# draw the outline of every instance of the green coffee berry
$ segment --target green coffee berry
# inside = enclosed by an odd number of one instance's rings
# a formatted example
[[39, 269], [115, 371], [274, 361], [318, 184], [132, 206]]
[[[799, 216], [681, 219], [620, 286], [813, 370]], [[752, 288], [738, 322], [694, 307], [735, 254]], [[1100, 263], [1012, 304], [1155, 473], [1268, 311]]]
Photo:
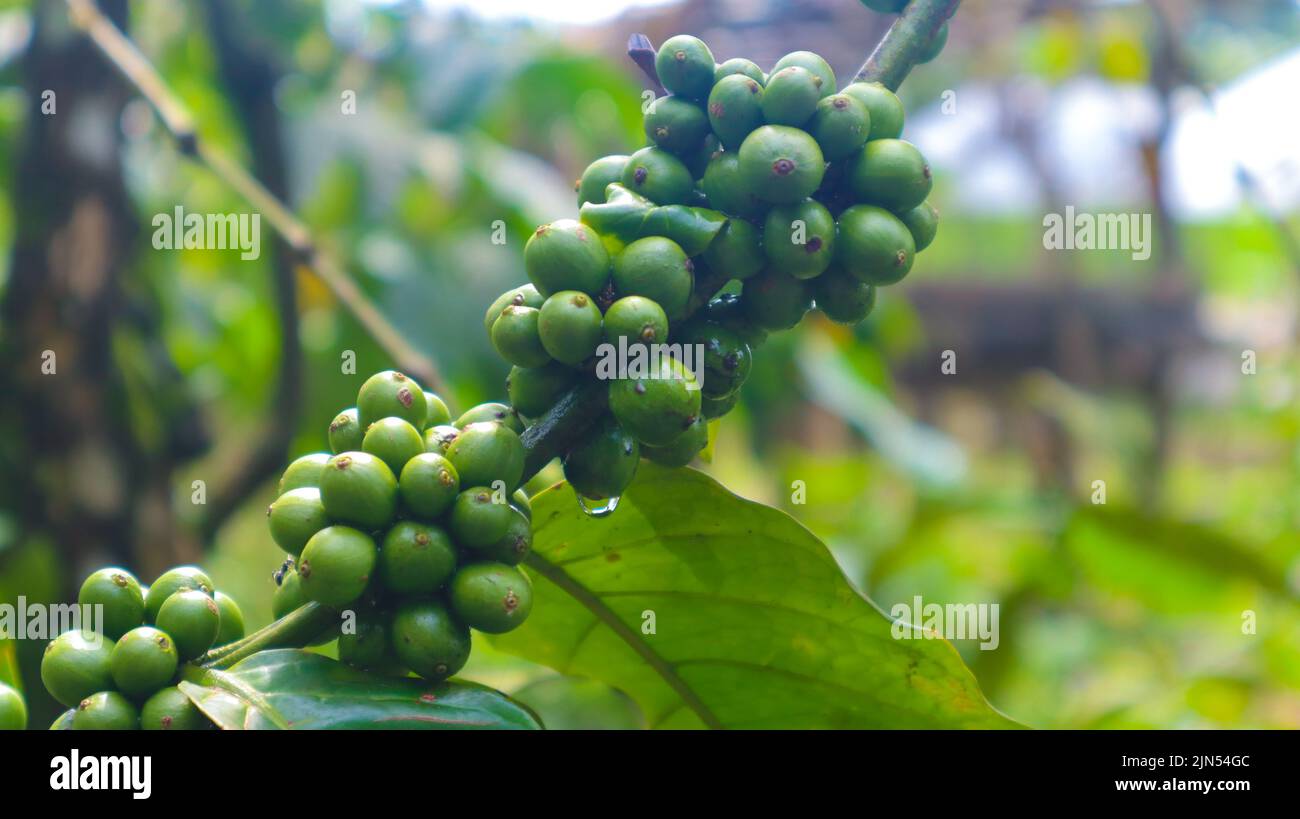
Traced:
[[676, 35], [663, 42], [656, 55], [655, 68], [660, 81], [667, 90], [693, 100], [701, 101], [706, 98], [714, 81], [716, 63], [710, 50], [702, 40], [689, 35]]
[[625, 167], [629, 158], [627, 155], [610, 155], [596, 160], [586, 168], [576, 186], [579, 207], [586, 203], [603, 204], [607, 201], [606, 189], [609, 184], [620, 182]]
[[143, 705], [140, 712], [140, 727], [144, 730], [204, 730], [216, 727], [178, 687], [165, 687], [153, 694]]
[[833, 266], [813, 281], [811, 286], [816, 306], [832, 321], [843, 324], [857, 324], [866, 318], [874, 306], [876, 294], [876, 287], [865, 282], [838, 266]]
[[813, 136], [827, 161], [835, 162], [849, 158], [867, 142], [871, 128], [869, 111], [861, 101], [850, 95], [841, 93], [825, 97], [818, 103], [816, 111], [808, 127], [809, 133]]
[[824, 175], [825, 163], [819, 148], [811, 136], [796, 128], [778, 125], [765, 125], [752, 132], [741, 145], [738, 153], [739, 163], [738, 167], [742, 185], [756, 196], [770, 203], [779, 204], [797, 202], [812, 194], [819, 186]]
[[338, 638], [337, 653], [340, 661], [352, 667], [364, 670], [386, 670], [396, 662], [390, 652], [388, 623], [389, 615], [385, 612], [369, 609], [357, 612], [353, 629], [343, 631]]
[[347, 526], [335, 525], [322, 530], [311, 538], [304, 549], [298, 565], [298, 575], [303, 595], [308, 599], [333, 608], [343, 607], [359, 599], [366, 590], [377, 561], [377, 548], [373, 539], [363, 532]]
[[736, 392], [748, 377], [752, 364], [752, 355], [749, 345], [733, 332], [720, 325], [700, 321], [692, 323], [682, 331], [681, 340], [684, 344], [699, 345], [703, 350], [703, 375], [701, 383], [702, 396], [716, 399], [723, 398]]
[[517, 306], [539, 308], [544, 301], [544, 299], [533, 284], [529, 283], [505, 292], [494, 301], [485, 314], [484, 327], [490, 338], [492, 326], [505, 308], [511, 306]]
[[485, 486], [474, 486], [461, 492], [452, 506], [448, 519], [448, 528], [455, 542], [460, 546], [473, 549], [484, 549], [494, 544], [506, 534], [515, 511], [509, 503], [499, 500], [492, 489]]
[[899, 219], [905, 224], [912, 235], [917, 253], [923, 251], [931, 244], [937, 233], [939, 214], [936, 208], [927, 201], [899, 215]]
[[386, 464], [394, 475], [399, 475], [406, 463], [412, 458], [426, 450], [422, 434], [415, 426], [400, 418], [389, 417], [377, 420], [368, 427], [364, 436], [362, 450], [378, 458]]
[[378, 529], [388, 524], [395, 517], [398, 495], [397, 480], [387, 465], [377, 457], [365, 452], [345, 452], [330, 459], [325, 468], [320, 487], [320, 499], [329, 518], [334, 521], [355, 525], [367, 529]]
[[763, 108], [764, 88], [760, 81], [740, 74], [734, 74], [721, 79], [712, 89], [708, 98], [708, 121], [724, 147], [730, 150], [737, 150], [747, 135], [765, 123]]
[[507, 491], [513, 491], [521, 482], [524, 466], [525, 452], [522, 442], [517, 434], [503, 425], [495, 422], [478, 422], [466, 426], [448, 448], [446, 456], [454, 467], [462, 486], [493, 486], [499, 481], [503, 483]]
[[[564, 219], [539, 226], [525, 245], [524, 262], [529, 279], [543, 298], [561, 290], [577, 290], [589, 293], [597, 293], [608, 279], [610, 258], [601, 238], [594, 230], [572, 219]], [[531, 306], [525, 304], [513, 306]]]
[[412, 596], [432, 594], [442, 587], [456, 568], [456, 549], [450, 537], [441, 527], [414, 521], [400, 521], [387, 531], [379, 553], [379, 573], [384, 589], [398, 595]]
[[775, 207], [768, 213], [764, 223], [763, 247], [769, 266], [796, 278], [805, 279], [816, 277], [829, 265], [834, 257], [836, 221], [824, 205], [812, 198], [798, 203]]
[[759, 273], [765, 263], [762, 232], [751, 223], [743, 219], [732, 219], [718, 234], [703, 255], [703, 260], [708, 268], [726, 272], [730, 278], [743, 280]]
[[134, 730], [139, 728], [139, 713], [135, 706], [121, 694], [115, 691], [101, 691], [90, 695], [79, 702], [72, 720], [72, 730]]
[[[168, 684], [176, 674], [179, 658], [177, 649], [169, 635], [159, 629], [147, 626], [141, 626], [128, 632], [116, 643], [110, 658], [110, 670], [117, 689], [132, 699], [142, 700]], [[208, 600], [207, 596], [197, 592], [188, 592]]]
[[15, 689], [4, 683], [0, 683], [0, 731], [11, 731], [24, 730], [27, 726], [27, 711], [24, 699]]
[[154, 623], [162, 606], [168, 597], [177, 592], [188, 590], [199, 590], [210, 596], [215, 592], [215, 583], [200, 569], [193, 566], [184, 566], [170, 569], [154, 581], [145, 596], [146, 606], [146, 623]]
[[[674, 468], [683, 467], [689, 464], [708, 443], [708, 419], [705, 414], [701, 414], [682, 435], [665, 447], [643, 447], [642, 456], [651, 461]], [[721, 401], [734, 401], [739, 393], [735, 392]], [[702, 402], [702, 413], [706, 411], [703, 404], [715, 400], [706, 398]]]
[[613, 281], [615, 293], [618, 298], [634, 295], [644, 296], [658, 303], [671, 322], [684, 313], [693, 288], [693, 264], [679, 245], [666, 237], [652, 236], [631, 242], [616, 257], [614, 263]]
[[897, 138], [902, 132], [905, 112], [902, 103], [894, 93], [878, 82], [854, 82], [844, 88], [842, 93], [857, 99], [868, 108], [871, 129], [869, 138], [872, 140]]
[[425, 390], [426, 408], [426, 414], [423, 425], [419, 427], [420, 431], [429, 427], [450, 423], [451, 418], [448, 406], [442, 398], [429, 390]]
[[[659, 205], [688, 204], [694, 187], [694, 177], [691, 171], [678, 157], [658, 147], [645, 147], [631, 155], [621, 178], [622, 184], [630, 190], [647, 198]], [[600, 289], [566, 288], [571, 289], [580, 289], [593, 294]]]
[[399, 492], [405, 509], [415, 516], [427, 520], [435, 519], [448, 509], [459, 492], [459, 478], [456, 469], [446, 457], [437, 453], [425, 452], [409, 460], [403, 469], [399, 478]]
[[41, 663], [41, 678], [46, 689], [57, 701], [68, 707], [75, 707], [81, 700], [97, 691], [111, 689], [113, 685], [111, 674], [111, 654], [115, 644], [112, 640], [90, 631], [68, 631], [58, 636], [46, 646]]
[[799, 66], [792, 65], [771, 73], [764, 89], [761, 104], [762, 113], [766, 122], [775, 125], [800, 127], [811, 119], [823, 94], [820, 79], [813, 73]]
[[446, 450], [459, 434], [459, 428], [449, 425], [440, 425], [427, 429], [424, 433], [426, 451], [437, 454], [445, 455]]
[[806, 281], [795, 278], [777, 269], [769, 267], [759, 275], [745, 281], [742, 289], [741, 300], [746, 318], [766, 331], [792, 329], [812, 306], [812, 298]]
[[176, 651], [181, 660], [190, 660], [206, 652], [214, 644], [220, 625], [220, 613], [213, 597], [198, 591], [181, 591], [170, 596], [164, 603], [158, 615], [157, 627], [171, 637], [175, 645]]
[[220, 615], [220, 624], [218, 634], [213, 647], [218, 647], [232, 643], [243, 638], [245, 634], [245, 627], [242, 612], [236, 601], [228, 595], [220, 591], [216, 591], [214, 596]]
[[546, 413], [575, 382], [577, 376], [572, 369], [556, 361], [538, 368], [527, 368], [513, 367], [506, 379], [507, 392], [511, 404], [520, 415], [535, 419]]
[[604, 337], [607, 342], [617, 346], [622, 339], [624, 344], [646, 343], [667, 343], [669, 330], [668, 318], [660, 305], [652, 299], [643, 296], [631, 295], [616, 300], [607, 310], [604, 317]]
[[910, 143], [896, 139], [880, 139], [869, 142], [849, 167], [848, 183], [853, 193], [863, 203], [874, 204], [896, 212], [905, 212], [922, 203], [932, 188], [931, 171], [920, 151]]
[[[702, 178], [710, 161], [716, 153], [722, 151], [722, 146], [716, 135], [710, 131], [696, 148], [682, 155], [682, 160], [691, 174], [694, 181]], [[690, 204], [697, 206], [707, 206], [707, 201], [698, 187], [692, 190]]]
[[817, 78], [817, 85], [822, 97], [827, 97], [834, 93], [837, 86], [835, 74], [826, 60], [816, 53], [809, 51], [796, 51], [783, 56], [773, 67], [770, 73], [774, 75], [791, 66], [796, 66], [807, 70]]
[[[328, 431], [328, 439], [332, 453], [337, 454], [347, 451], [357, 451], [361, 449], [364, 436], [364, 431], [360, 425], [357, 408], [353, 407], [345, 410], [337, 415], [331, 422]], [[318, 481], [311, 486], [318, 486]]]
[[906, 6], [909, 0], [861, 0], [863, 5], [875, 11], [885, 14], [900, 14]]
[[401, 418], [418, 427], [423, 425], [427, 412], [423, 388], [411, 378], [399, 372], [389, 370], [374, 374], [364, 382], [358, 394], [357, 403], [358, 419], [363, 431], [374, 422], [390, 416]]
[[518, 505], [517, 498], [512, 503], [513, 511], [505, 534], [492, 544], [474, 549], [475, 557], [510, 565], [516, 565], [526, 557], [531, 549], [532, 541], [532, 530], [530, 518], [531, 511], [524, 495], [524, 507]]
[[532, 588], [528, 578], [518, 568], [496, 563], [476, 563], [461, 568], [452, 580], [450, 594], [451, 606], [459, 619], [471, 628], [490, 634], [505, 633], [521, 625], [530, 613], [532, 605]]
[[725, 77], [735, 75], [742, 75], [754, 80], [761, 84], [765, 82], [765, 74], [757, 64], [745, 58], [731, 58], [718, 65], [715, 70], [714, 79], [715, 86]]
[[302, 590], [300, 577], [295, 569], [290, 569], [284, 572], [272, 598], [272, 605], [273, 617], [277, 620], [306, 604], [308, 600]]
[[753, 322], [747, 315], [743, 302], [738, 294], [728, 293], [712, 299], [704, 308], [702, 319], [724, 327], [735, 333], [753, 349], [761, 345], [766, 339], [767, 331]]
[[770, 205], [755, 194], [747, 185], [743, 184], [738, 153], [731, 151], [719, 153], [713, 156], [704, 173], [701, 187], [711, 207], [730, 216], [748, 219], [760, 219]]
[[[739, 390], [722, 399], [711, 399], [703, 396], [701, 403], [701, 415], [706, 421], [722, 417], [731, 411], [738, 402], [741, 394]], [[642, 450], [646, 457], [650, 457], [648, 451]], [[674, 446], [666, 449], [676, 449], [674, 441]], [[685, 434], [683, 438], [689, 440]]]
[[58, 730], [72, 730], [72, 720], [76, 713], [76, 708], [70, 708], [62, 713], [50, 726], [49, 730], [53, 731]]
[[314, 488], [319, 486], [322, 470], [330, 455], [323, 453], [313, 453], [296, 458], [286, 469], [282, 476], [278, 486], [278, 495], [300, 488]]
[[611, 417], [606, 417], [594, 430], [590, 431], [565, 456], [563, 464], [565, 478], [579, 495], [596, 501], [620, 496], [634, 477], [640, 456], [640, 447], [637, 440], [627, 432]]
[[279, 548], [293, 555], [298, 555], [312, 535], [329, 524], [330, 520], [323, 504], [319, 490], [314, 488], [294, 489], [282, 495], [269, 506], [267, 512], [268, 524], [273, 540]]
[[463, 667], [470, 654], [471, 640], [469, 629], [459, 621], [440, 603], [425, 600], [409, 602], [399, 607], [394, 614], [390, 626], [390, 638], [393, 651], [402, 665], [425, 679], [436, 682], [450, 677]]
[[935, 59], [942, 51], [947, 42], [949, 34], [949, 25], [945, 21], [936, 32], [929, 42], [926, 47], [917, 58], [917, 64], [925, 64]]
[[102, 605], [102, 629], [105, 636], [115, 640], [131, 629], [143, 624], [145, 615], [144, 597], [138, 581], [131, 573], [119, 568], [105, 568], [92, 573], [84, 582], [79, 591], [78, 602], [82, 607]]
[[523, 434], [524, 426], [517, 413], [512, 407], [496, 402], [489, 402], [474, 406], [461, 415], [453, 424], [458, 429], [462, 429], [470, 424], [484, 422], [497, 422], [518, 434]]
[[709, 118], [700, 106], [682, 97], [670, 95], [658, 98], [650, 103], [644, 117], [644, 128], [647, 138], [660, 147], [676, 155], [683, 155], [697, 147], [709, 131]]
[[545, 364], [552, 359], [542, 344], [539, 332], [540, 311], [536, 308], [511, 306], [504, 309], [492, 328], [491, 341], [499, 355], [516, 366], [537, 367]]
[[579, 291], [561, 291], [548, 298], [539, 311], [538, 330], [542, 345], [551, 358], [571, 366], [577, 366], [592, 356], [601, 339], [602, 315], [593, 298]]
[[914, 241], [906, 226], [890, 212], [882, 208], [869, 205], [858, 205], [850, 208], [840, 215], [837, 260], [844, 269], [864, 282], [875, 285], [886, 285], [898, 282], [910, 271], [915, 253]]
[[640, 378], [627, 378], [614, 381], [610, 384], [609, 398], [610, 408], [620, 425], [642, 443], [654, 446], [664, 446], [682, 434], [699, 413], [700, 391], [693, 375], [677, 361], [667, 356], [661, 356], [656, 369]]

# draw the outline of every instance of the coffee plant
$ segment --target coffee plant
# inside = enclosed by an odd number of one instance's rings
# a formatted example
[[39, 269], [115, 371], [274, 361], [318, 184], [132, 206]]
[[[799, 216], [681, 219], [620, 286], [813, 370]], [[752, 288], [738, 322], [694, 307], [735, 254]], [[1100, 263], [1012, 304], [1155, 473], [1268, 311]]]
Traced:
[[[123, 568], [104, 568], [86, 579], [78, 602], [103, 607], [103, 632], [68, 631], [48, 644], [40, 678], [66, 710], [53, 728], [120, 729], [399, 727], [540, 727], [534, 712], [496, 691], [456, 679], [478, 641], [568, 673], [599, 679], [631, 696], [654, 727], [999, 727], [1011, 724], [989, 707], [954, 651], [939, 642], [890, 639], [891, 622], [848, 585], [824, 546], [789, 516], [732, 495], [703, 473], [684, 468], [709, 446], [711, 428], [735, 406], [758, 350], [770, 333], [793, 329], [811, 310], [850, 326], [870, 314], [879, 288], [899, 283], [937, 233], [930, 166], [904, 134], [904, 108], [893, 91], [911, 66], [939, 54], [956, 1], [866, 3], [901, 16], [858, 76], [841, 84], [825, 59], [810, 51], [791, 52], [767, 69], [739, 57], [719, 64], [703, 40], [679, 34], [655, 49], [633, 37], [632, 57], [666, 93], [644, 106], [645, 148], [592, 161], [575, 185], [577, 213], [537, 227], [522, 250], [528, 281], [499, 295], [484, 314], [484, 331], [510, 369], [503, 403], [482, 403], [458, 414], [410, 371], [371, 374], [328, 426], [329, 451], [307, 454], [286, 465], [267, 513], [275, 623], [245, 636], [240, 607], [195, 566], [172, 568], [144, 587]], [[21, 696], [0, 686], [0, 727], [26, 722]], [[564, 480], [531, 496], [521, 487], [558, 457]], [[337, 661], [310, 649], [333, 642]]]

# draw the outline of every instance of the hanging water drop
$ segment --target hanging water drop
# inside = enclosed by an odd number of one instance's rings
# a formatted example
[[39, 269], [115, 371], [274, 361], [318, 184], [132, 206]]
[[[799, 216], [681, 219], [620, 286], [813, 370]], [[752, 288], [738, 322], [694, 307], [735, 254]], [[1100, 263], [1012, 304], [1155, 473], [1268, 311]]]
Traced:
[[586, 514], [595, 518], [605, 517], [613, 513], [617, 508], [620, 498], [616, 496], [605, 499], [591, 499], [578, 494], [577, 498], [580, 509]]

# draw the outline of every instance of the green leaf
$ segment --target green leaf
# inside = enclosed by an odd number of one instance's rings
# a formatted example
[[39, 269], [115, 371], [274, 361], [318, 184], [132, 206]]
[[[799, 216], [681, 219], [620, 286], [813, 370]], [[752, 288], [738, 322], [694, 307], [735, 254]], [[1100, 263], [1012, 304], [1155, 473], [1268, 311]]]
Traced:
[[647, 236], [664, 236], [679, 244], [689, 257], [702, 254], [729, 220], [720, 212], [704, 208], [677, 205], [657, 206], [650, 200], [617, 183], [607, 186], [607, 203], [585, 203], [580, 210], [581, 221], [603, 235], [613, 235], [625, 243]]
[[596, 519], [581, 512], [573, 491], [563, 482], [534, 497], [534, 551], [527, 563], [535, 582], [532, 617], [519, 630], [493, 639], [497, 647], [571, 675], [597, 679], [625, 692], [639, 704], [651, 727], [805, 728], [984, 728], [1017, 726], [990, 707], [952, 645], [941, 640], [893, 638], [892, 621], [849, 585], [823, 543], [785, 513], [733, 495], [707, 475], [691, 469], [668, 469], [643, 461], [636, 479], [611, 516]]
[[358, 671], [321, 655], [294, 649], [279, 649], [257, 653], [226, 671], [203, 670], [180, 684], [181, 689], [212, 720], [224, 729], [473, 729], [477, 728], [534, 729], [542, 727], [534, 714], [497, 691], [479, 685], [456, 681], [433, 684], [413, 678], [386, 677]]

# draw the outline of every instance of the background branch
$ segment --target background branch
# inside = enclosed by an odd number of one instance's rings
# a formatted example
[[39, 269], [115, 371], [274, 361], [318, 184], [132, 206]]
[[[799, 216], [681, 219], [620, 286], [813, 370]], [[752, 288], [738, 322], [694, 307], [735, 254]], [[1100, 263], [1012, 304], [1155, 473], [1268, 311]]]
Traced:
[[246, 170], [223, 152], [199, 138], [189, 113], [144, 55], [135, 46], [100, 10], [92, 0], [68, 0], [73, 21], [84, 30], [110, 61], [153, 106], [183, 153], [204, 164], [258, 211], [286, 241], [300, 264], [318, 277], [379, 345], [390, 355], [397, 366], [434, 391], [445, 392], [445, 384], [434, 361], [410, 345], [382, 314], [335, 260], [320, 249], [307, 226], [279, 199]]

